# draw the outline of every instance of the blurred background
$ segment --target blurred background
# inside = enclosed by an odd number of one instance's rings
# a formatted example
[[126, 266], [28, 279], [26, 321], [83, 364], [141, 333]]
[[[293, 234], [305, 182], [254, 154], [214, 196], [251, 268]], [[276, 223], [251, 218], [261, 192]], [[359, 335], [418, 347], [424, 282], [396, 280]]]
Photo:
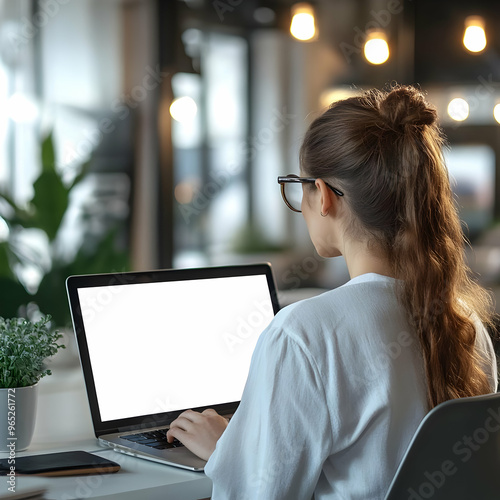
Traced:
[[282, 202], [276, 176], [298, 172], [298, 150], [307, 125], [333, 101], [372, 87], [381, 88], [392, 82], [420, 85], [436, 108], [450, 144], [446, 156], [466, 235], [472, 244], [467, 253], [472, 268], [484, 285], [496, 291], [500, 283], [499, 169], [500, 147], [500, 11], [496, 2], [453, 0], [321, 0], [300, 4], [287, 0], [0, 0], [0, 316], [51, 314], [59, 326], [70, 324], [64, 281], [69, 274], [215, 265], [264, 261], [272, 262], [283, 304], [339, 285], [349, 280], [343, 259], [323, 260], [313, 251], [302, 216], [290, 212]]

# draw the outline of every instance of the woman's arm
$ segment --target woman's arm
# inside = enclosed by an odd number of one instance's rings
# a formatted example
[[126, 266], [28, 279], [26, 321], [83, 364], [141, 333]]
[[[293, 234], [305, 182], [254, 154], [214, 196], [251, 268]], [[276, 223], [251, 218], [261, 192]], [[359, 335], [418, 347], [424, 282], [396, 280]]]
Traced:
[[253, 357], [249, 375], [240, 406], [217, 443], [216, 448], [205, 468], [206, 475], [213, 480], [213, 499], [252, 499], [287, 500], [311, 498], [317, 484], [323, 465], [332, 448], [332, 424], [320, 375], [305, 346], [300, 345], [279, 329], [269, 329], [261, 336]]

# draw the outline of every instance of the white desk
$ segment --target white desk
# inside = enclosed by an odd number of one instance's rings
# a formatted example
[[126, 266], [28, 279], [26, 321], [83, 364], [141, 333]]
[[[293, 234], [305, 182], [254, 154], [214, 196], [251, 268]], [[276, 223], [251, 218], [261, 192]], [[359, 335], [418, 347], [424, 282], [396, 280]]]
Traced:
[[[47, 489], [46, 498], [56, 500], [66, 500], [82, 498], [137, 500], [171, 499], [176, 500], [195, 500], [211, 496], [211, 482], [203, 473], [188, 471], [124, 455], [100, 447], [93, 433], [90, 412], [85, 391], [83, 377], [80, 367], [65, 368], [54, 366], [53, 375], [43, 378], [40, 382], [37, 416], [34, 438], [28, 450], [18, 453], [17, 456], [72, 450], [85, 450], [117, 462], [121, 465], [121, 470], [113, 474], [46, 478], [18, 476], [16, 480], [16, 492], [42, 487]], [[8, 495], [6, 477], [1, 479], [0, 495]], [[0, 453], [0, 458], [6, 457], [7, 453]]]

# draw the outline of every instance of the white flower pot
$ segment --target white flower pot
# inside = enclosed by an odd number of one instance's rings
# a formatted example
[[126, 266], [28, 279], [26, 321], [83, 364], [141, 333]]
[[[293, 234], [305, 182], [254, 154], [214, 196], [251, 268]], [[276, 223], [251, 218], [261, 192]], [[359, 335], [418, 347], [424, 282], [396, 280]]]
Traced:
[[35, 424], [38, 393], [38, 383], [32, 386], [17, 388], [0, 388], [0, 452], [8, 452], [12, 454], [27, 449], [31, 442], [33, 435]]

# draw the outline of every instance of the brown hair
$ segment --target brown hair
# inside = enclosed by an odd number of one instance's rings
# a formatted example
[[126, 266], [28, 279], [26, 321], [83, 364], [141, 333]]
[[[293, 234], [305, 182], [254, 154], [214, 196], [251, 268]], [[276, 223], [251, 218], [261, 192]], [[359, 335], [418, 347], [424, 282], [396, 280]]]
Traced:
[[388, 91], [370, 90], [359, 96], [336, 102], [308, 128], [300, 153], [301, 168], [307, 175], [328, 180], [345, 193], [345, 200], [353, 216], [348, 226], [353, 236], [368, 235], [370, 243], [384, 252], [393, 267], [394, 276], [400, 280], [400, 299], [418, 336], [424, 359], [430, 408], [446, 400], [490, 392], [488, 380], [475, 347], [476, 332], [472, 311], [484, 322], [490, 322], [491, 297], [471, 278], [464, 254], [464, 239], [442, 152], [446, 140], [437, 124], [437, 111], [426, 102], [422, 92], [411, 86], [397, 86]]

